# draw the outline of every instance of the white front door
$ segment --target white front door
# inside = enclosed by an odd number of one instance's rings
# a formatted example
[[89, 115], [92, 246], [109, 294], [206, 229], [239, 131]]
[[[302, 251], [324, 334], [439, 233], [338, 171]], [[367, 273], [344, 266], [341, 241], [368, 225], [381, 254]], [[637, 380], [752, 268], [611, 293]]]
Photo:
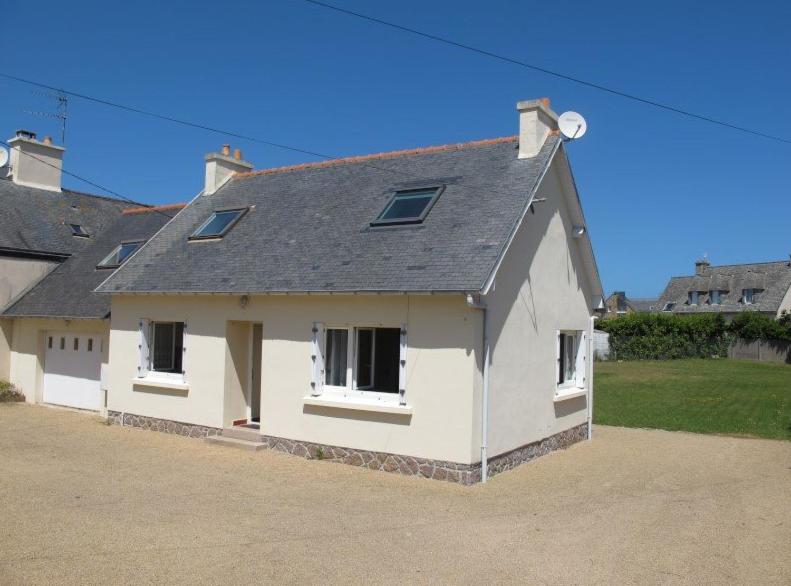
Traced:
[[102, 335], [67, 332], [48, 332], [45, 341], [46, 349], [45, 353], [43, 387], [43, 402], [85, 409], [96, 410], [100, 409], [100, 377], [102, 346]]

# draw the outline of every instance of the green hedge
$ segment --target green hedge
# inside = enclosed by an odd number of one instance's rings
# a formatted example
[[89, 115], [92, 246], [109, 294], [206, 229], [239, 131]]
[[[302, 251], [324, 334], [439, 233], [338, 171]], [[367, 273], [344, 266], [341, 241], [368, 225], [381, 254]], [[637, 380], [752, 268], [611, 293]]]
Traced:
[[791, 341], [791, 314], [785, 314], [776, 320], [756, 312], [746, 312], [738, 315], [728, 324], [720, 314], [702, 314], [680, 315], [660, 313], [634, 313], [614, 319], [599, 321], [597, 328], [609, 333], [611, 359], [622, 360], [700, 358], [725, 357], [732, 341], [739, 338], [747, 341], [762, 340], [778, 340]]

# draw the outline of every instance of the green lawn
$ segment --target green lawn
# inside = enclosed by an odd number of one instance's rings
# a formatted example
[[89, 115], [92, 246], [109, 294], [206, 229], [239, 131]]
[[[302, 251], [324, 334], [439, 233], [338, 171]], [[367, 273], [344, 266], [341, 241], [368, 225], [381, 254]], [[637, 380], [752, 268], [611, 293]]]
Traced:
[[693, 432], [753, 436], [791, 440], [791, 366], [785, 365], [721, 359], [716, 360], [637, 361], [631, 362], [598, 362], [595, 366], [594, 422], [607, 425], [689, 431]]

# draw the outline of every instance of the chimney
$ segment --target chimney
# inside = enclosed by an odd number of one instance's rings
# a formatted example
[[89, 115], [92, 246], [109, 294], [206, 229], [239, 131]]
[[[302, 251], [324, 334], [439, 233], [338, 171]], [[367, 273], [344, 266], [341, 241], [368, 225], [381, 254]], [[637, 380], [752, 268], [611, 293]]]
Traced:
[[705, 258], [696, 260], [695, 265], [695, 272], [696, 276], [702, 276], [707, 268], [710, 266], [710, 262]]
[[523, 101], [518, 102], [516, 106], [519, 113], [519, 149], [518, 158], [528, 158], [538, 155], [548, 135], [558, 129], [558, 115], [549, 108], [549, 98], [542, 98], [537, 100]]
[[15, 137], [7, 141], [11, 147], [9, 173], [14, 183], [21, 185], [57, 192], [61, 192], [62, 161], [65, 148], [52, 144], [52, 139], [48, 137], [42, 142], [37, 141], [35, 133], [24, 130], [18, 130]]
[[216, 192], [226, 181], [233, 173], [239, 173], [251, 171], [254, 165], [242, 159], [241, 151], [237, 148], [232, 158], [230, 145], [225, 144], [222, 148], [221, 152], [210, 153], [205, 156], [205, 180], [204, 195], [210, 195]]

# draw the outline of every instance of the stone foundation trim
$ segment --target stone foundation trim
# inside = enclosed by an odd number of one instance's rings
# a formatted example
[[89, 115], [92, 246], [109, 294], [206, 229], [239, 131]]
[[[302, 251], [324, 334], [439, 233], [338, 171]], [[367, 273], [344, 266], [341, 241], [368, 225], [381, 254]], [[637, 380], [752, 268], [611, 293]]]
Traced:
[[[481, 463], [466, 464], [428, 459], [306, 442], [261, 434], [260, 440], [267, 448], [305, 458], [346, 464], [374, 470], [446, 481], [467, 485], [473, 485], [481, 481]], [[490, 458], [488, 464], [489, 477], [512, 469], [524, 463], [557, 450], [566, 448], [587, 438], [587, 422], [543, 439]], [[122, 425], [120, 412], [108, 411], [108, 421], [114, 424], [201, 438], [222, 434], [220, 429], [124, 413]]]
[[168, 420], [114, 411], [108, 410], [107, 415], [108, 422], [115, 425], [126, 426], [186, 436], [196, 438], [202, 438], [219, 435], [222, 431], [220, 428], [216, 428]]

